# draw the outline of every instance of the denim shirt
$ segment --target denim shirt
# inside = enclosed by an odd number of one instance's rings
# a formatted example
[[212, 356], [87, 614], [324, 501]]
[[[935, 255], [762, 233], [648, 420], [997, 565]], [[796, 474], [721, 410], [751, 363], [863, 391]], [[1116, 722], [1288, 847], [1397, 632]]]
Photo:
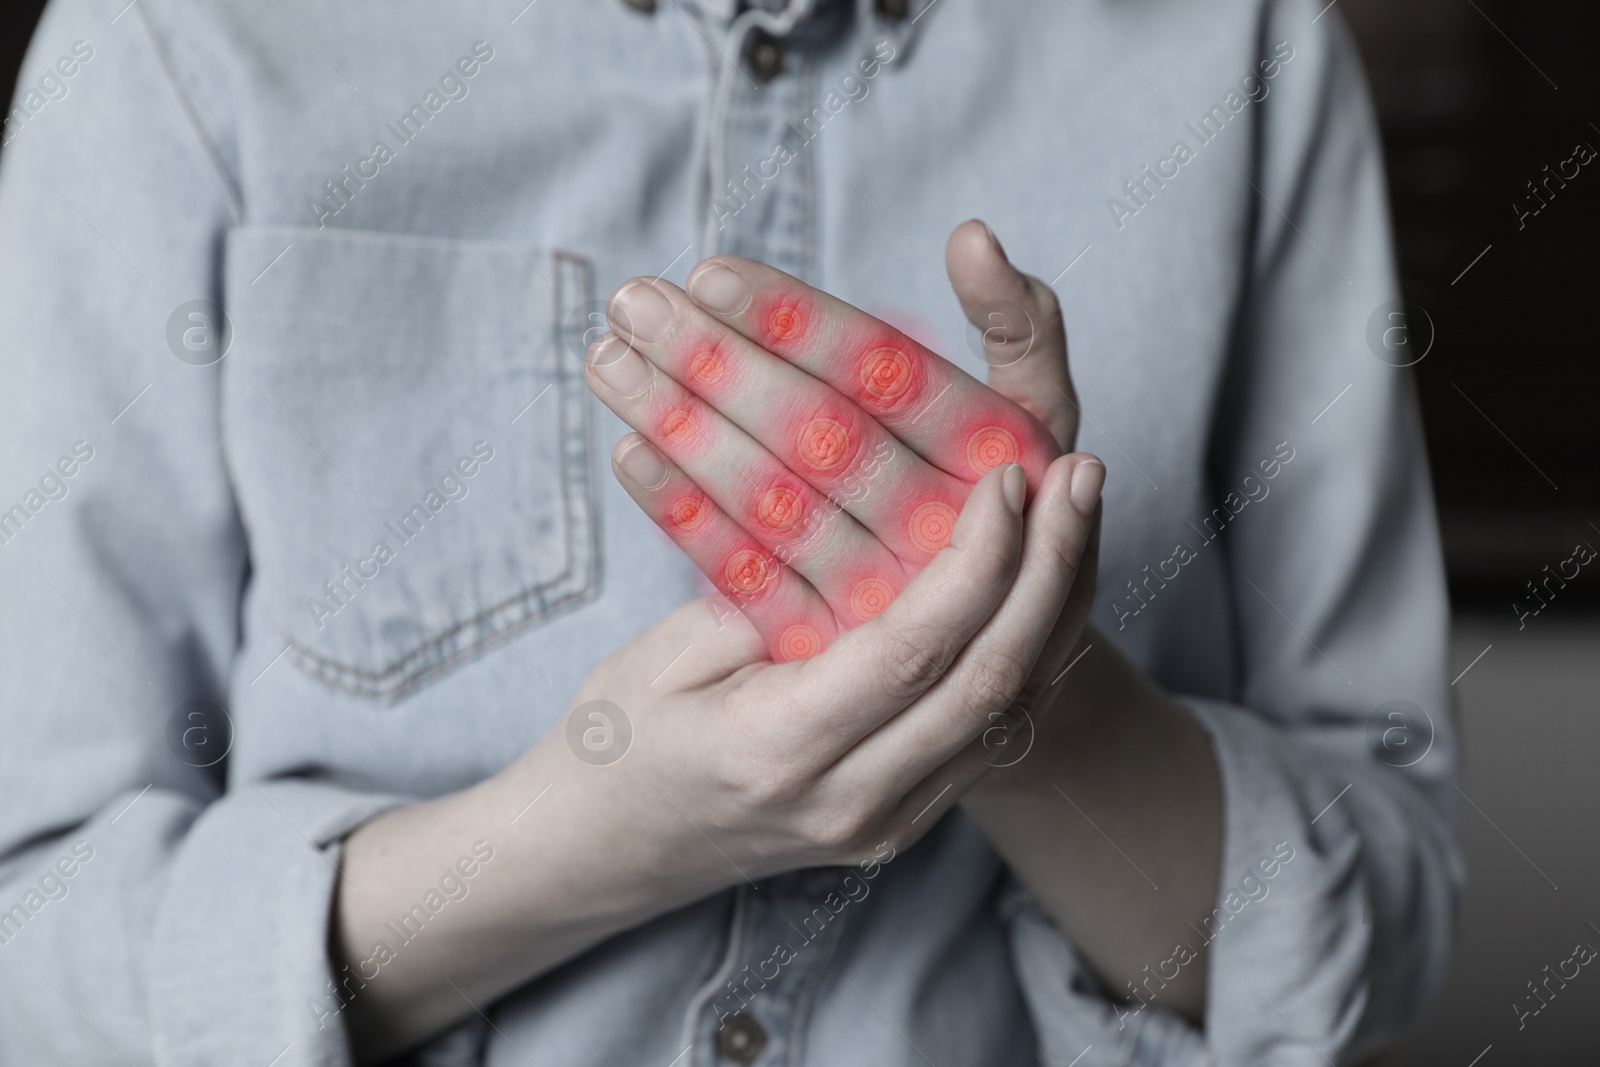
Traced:
[[[0, 1062], [346, 1065], [342, 1006], [362, 985], [328, 963], [328, 919], [343, 836], [378, 811], [480, 782], [561, 724], [571, 693], [597, 661], [705, 587], [604, 469], [621, 424], [585, 393], [579, 358], [605, 293], [633, 274], [681, 281], [696, 259], [722, 251], [760, 258], [882, 316], [978, 374], [981, 349], [942, 276], [940, 248], [957, 221], [985, 217], [1020, 267], [1051, 282], [1063, 301], [1084, 420], [1080, 443], [1109, 464], [1095, 626], [1209, 731], [1225, 787], [1224, 857], [1214, 916], [1125, 988], [1106, 988], [958, 807], [915, 846], [865, 868], [805, 869], [718, 894], [614, 937], [472, 1015], [416, 1055], [418, 1063], [711, 1066], [725, 1050], [763, 1065], [1312, 1064], [1366, 1054], [1415, 1021], [1441, 980], [1462, 877], [1450, 830], [1453, 751], [1442, 574], [1391, 257], [1374, 125], [1349, 35], [1319, 0], [997, 2], [806, 3], [737, 12], [732, 1], [54, 0], [31, 48], [5, 128], [0, 207]], [[393, 925], [396, 945], [466, 894], [495, 854], [493, 833]], [[1203, 1027], [1166, 1010], [1159, 989], [1208, 942], [1209, 998]], [[739, 1013], [747, 1042], [735, 1049], [722, 1024]]]

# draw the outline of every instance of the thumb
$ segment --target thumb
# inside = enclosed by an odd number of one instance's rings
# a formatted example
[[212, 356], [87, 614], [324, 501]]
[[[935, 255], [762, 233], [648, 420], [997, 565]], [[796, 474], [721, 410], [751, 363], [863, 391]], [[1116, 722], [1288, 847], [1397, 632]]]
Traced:
[[1073, 451], [1079, 420], [1078, 401], [1068, 370], [1066, 337], [1059, 303], [1053, 290], [1041, 280], [1013, 268], [989, 227], [976, 218], [958, 225], [947, 241], [946, 262], [951, 284], [967, 318], [983, 335], [983, 356], [989, 365], [988, 385], [1030, 412], [1051, 430], [1065, 452]]

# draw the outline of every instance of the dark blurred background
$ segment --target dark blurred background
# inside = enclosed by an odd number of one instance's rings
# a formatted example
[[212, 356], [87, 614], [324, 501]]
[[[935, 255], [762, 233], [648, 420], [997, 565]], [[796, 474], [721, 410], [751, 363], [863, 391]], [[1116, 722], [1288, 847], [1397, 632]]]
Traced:
[[[1600, 4], [1588, 0], [1334, 0], [1359, 39], [1383, 126], [1396, 235], [1413, 339], [1433, 345], [1417, 369], [1457, 620], [1452, 671], [1467, 755], [1457, 784], [1470, 883], [1453, 977], [1428, 1027], [1385, 1062], [1394, 1067], [1480, 1067], [1532, 1063], [1553, 1067], [1600, 1064], [1600, 973], [1579, 972], [1534, 1016], [1527, 983], [1543, 981], [1583, 941], [1600, 948], [1600, 801], [1594, 797], [1600, 734], [1600, 566], [1543, 586], [1547, 605], [1525, 619], [1518, 615], [1538, 605], [1527, 587], [1562, 569], [1580, 542], [1600, 547], [1600, 425], [1595, 307], [1600, 303], [1600, 158], [1579, 167], [1574, 150], [1600, 151]], [[0, 83], [10, 86], [43, 0], [6, 0], [0, 7]]]

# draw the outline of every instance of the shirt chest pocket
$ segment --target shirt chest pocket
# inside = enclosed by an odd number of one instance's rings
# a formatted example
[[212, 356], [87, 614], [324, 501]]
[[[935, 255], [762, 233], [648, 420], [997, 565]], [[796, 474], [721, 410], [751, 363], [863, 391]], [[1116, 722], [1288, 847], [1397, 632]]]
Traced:
[[271, 619], [292, 662], [312, 678], [351, 695], [387, 703], [401, 698], [434, 675], [593, 596], [599, 581], [598, 512], [590, 455], [589, 402], [581, 376], [582, 333], [592, 286], [587, 261], [568, 252], [521, 252], [507, 243], [274, 227], [246, 227], [230, 233], [226, 251], [226, 304], [234, 335], [223, 369], [224, 432], [251, 547], [253, 617]]

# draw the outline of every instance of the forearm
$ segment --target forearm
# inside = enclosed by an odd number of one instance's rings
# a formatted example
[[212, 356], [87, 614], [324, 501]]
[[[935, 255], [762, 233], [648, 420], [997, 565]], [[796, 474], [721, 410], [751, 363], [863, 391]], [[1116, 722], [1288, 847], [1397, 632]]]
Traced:
[[[386, 813], [360, 827], [346, 839], [331, 924], [329, 948], [357, 1061], [374, 1063], [408, 1048], [606, 938], [722, 887], [722, 873], [670, 862], [647, 839], [623, 839], [628, 820], [582, 779], [582, 772], [626, 774], [624, 767], [577, 766], [565, 749], [541, 744], [503, 772], [471, 788]], [[466, 891], [443, 897], [440, 881], [451, 873]], [[431, 890], [436, 911], [420, 922], [411, 918], [417, 905], [427, 909]]]
[[[1114, 993], [1128, 998], [1130, 979], [1148, 999], [1143, 980], [1183, 941], [1205, 952], [1195, 928], [1214, 906], [1219, 878], [1223, 813], [1218, 769], [1206, 733], [1185, 709], [1149, 681], [1104, 638], [1090, 630], [1082, 643], [1093, 646], [1061, 680], [1036, 723], [1035, 748], [1015, 766], [994, 770], [968, 793], [962, 804], [1050, 916], [1064, 929]], [[1157, 982], [1159, 1003], [1196, 1020], [1204, 1011], [1206, 967], [1203, 956]]]

